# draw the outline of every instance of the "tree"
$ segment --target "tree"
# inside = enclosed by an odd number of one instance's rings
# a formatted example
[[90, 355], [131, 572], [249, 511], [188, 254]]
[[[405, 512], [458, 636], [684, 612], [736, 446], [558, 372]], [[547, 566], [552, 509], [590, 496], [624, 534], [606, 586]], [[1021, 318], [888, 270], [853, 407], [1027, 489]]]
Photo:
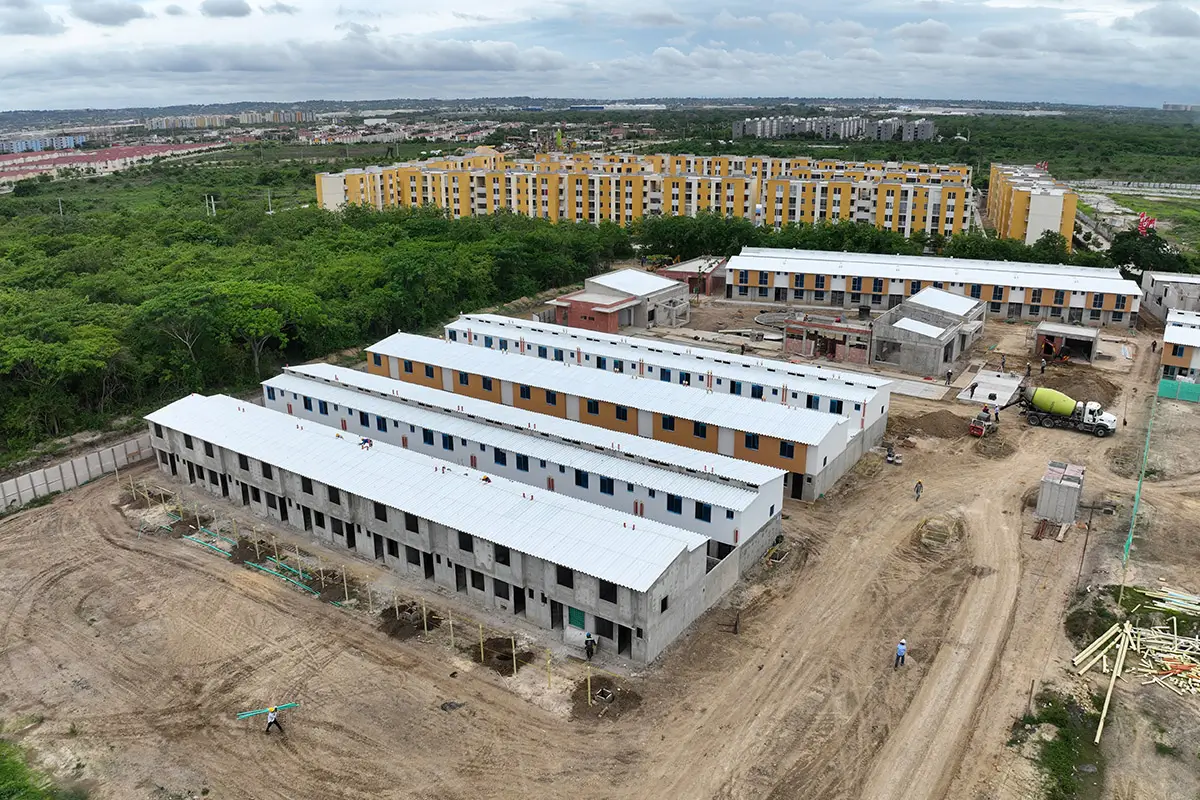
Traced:
[[315, 296], [307, 290], [288, 285], [242, 281], [227, 281], [213, 288], [219, 303], [219, 323], [222, 334], [245, 346], [251, 357], [255, 376], [262, 378], [261, 363], [262, 356], [273, 341], [277, 349], [283, 349], [293, 340], [303, 336], [307, 325], [319, 318], [319, 305]]
[[1155, 231], [1151, 230], [1144, 236], [1139, 233], [1136, 226], [1115, 234], [1108, 252], [1112, 261], [1125, 272], [1159, 271], [1164, 272], [1191, 272], [1192, 268], [1187, 258], [1177, 251]]

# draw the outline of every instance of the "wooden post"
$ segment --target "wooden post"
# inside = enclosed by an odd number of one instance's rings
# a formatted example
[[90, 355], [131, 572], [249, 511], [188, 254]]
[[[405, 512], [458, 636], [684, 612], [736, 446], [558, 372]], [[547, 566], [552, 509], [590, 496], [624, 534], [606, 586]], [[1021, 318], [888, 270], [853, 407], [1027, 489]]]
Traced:
[[394, 615], [398, 621], [399, 617], [398, 598], [395, 590], [393, 590], [393, 597]]
[[370, 615], [373, 615], [373, 602], [372, 591], [369, 585], [367, 588], [368, 602], [368, 611]]
[[517, 673], [517, 655], [515, 643], [515, 635], [510, 638], [512, 648], [512, 676], [515, 677]]
[[426, 604], [424, 599], [422, 599], [422, 612], [423, 626], [425, 634], [428, 634], [428, 628], [427, 615]]
[[319, 579], [323, 590], [325, 587], [325, 582], [323, 572], [323, 560], [318, 556], [318, 569]]
[[256, 562], [261, 562], [260, 545], [259, 538], [256, 531], [253, 528], [252, 530], [254, 542], [254, 546], [256, 555]]
[[275, 560], [278, 562], [279, 558], [278, 544], [277, 539], [273, 533], [272, 536], [272, 545], [273, 547]]
[[485, 663], [484, 643], [483, 627], [480, 622], [479, 627], [480, 659], [481, 663]]
[[590, 663], [587, 666], [587, 675], [586, 679], [587, 687], [587, 693], [588, 705], [591, 706], [593, 705], [593, 700], [591, 686], [591, 672]]
[[198, 501], [195, 508], [195, 512], [197, 524], [197, 530], [198, 534], [202, 526], [200, 517], [199, 506]]
[[235, 518], [231, 519], [232, 524], [233, 538], [236, 542], [238, 539], [237, 526]]
[[450, 638], [450, 644], [452, 651], [454, 647], [454, 629], [452, 613], [451, 611], [448, 611], [448, 618]]
[[345, 565], [342, 565], [341, 569], [342, 571], [345, 600], [347, 602], [349, 601], [348, 584]]
[[552, 675], [551, 664], [552, 658], [551, 651], [547, 648], [546, 655], [547, 681], [547, 688], [550, 689], [552, 681]]
[[1033, 707], [1035, 687], [1036, 683], [1036, 679], [1031, 680], [1031, 685], [1027, 713], [1031, 716], [1033, 716]]

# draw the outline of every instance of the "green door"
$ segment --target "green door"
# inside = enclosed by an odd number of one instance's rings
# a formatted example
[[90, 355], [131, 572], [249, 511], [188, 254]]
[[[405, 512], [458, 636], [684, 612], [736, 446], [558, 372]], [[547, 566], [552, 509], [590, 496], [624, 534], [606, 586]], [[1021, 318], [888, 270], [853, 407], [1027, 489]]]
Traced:
[[568, 621], [570, 626], [581, 629], [585, 629], [585, 615], [582, 610], [571, 607], [568, 606]]

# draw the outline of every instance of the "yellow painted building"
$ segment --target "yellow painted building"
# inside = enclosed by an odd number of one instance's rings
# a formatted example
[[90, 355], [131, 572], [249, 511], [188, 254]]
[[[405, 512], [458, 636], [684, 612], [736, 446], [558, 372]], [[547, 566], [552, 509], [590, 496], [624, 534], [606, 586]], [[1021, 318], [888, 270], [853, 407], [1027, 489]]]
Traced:
[[1046, 172], [1034, 166], [1019, 166], [992, 164], [990, 169], [987, 208], [988, 219], [1000, 237], [1020, 240], [1031, 245], [1048, 230], [1058, 232], [1066, 239], [1068, 248], [1071, 248], [1078, 197], [1068, 186], [1055, 180]]
[[970, 168], [963, 165], [933, 165], [910, 162], [845, 162], [829, 159], [723, 156], [544, 153], [529, 159], [507, 159], [492, 148], [478, 148], [469, 155], [319, 174], [316, 179], [318, 205], [330, 211], [349, 205], [364, 205], [378, 209], [430, 205], [449, 210], [455, 218], [505, 210], [528, 216], [572, 222], [609, 220], [623, 225], [645, 215], [695, 215], [704, 209], [778, 228], [789, 224], [848, 220], [868, 223], [907, 235], [920, 231], [948, 235], [969, 230], [973, 209]]

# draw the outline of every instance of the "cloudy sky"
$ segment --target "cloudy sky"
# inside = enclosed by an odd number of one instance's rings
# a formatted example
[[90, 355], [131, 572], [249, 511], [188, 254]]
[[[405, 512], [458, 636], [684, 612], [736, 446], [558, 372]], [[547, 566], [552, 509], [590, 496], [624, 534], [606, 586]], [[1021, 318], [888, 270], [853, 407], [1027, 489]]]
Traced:
[[352, 99], [526, 95], [612, 98], [652, 96], [891, 96], [1157, 105], [1163, 102], [1200, 102], [1200, 0], [810, 0], [789, 4], [711, 0], [666, 3], [659, 0], [439, 0], [435, 2], [332, 0], [0, 0], [0, 109], [126, 106], [252, 100]]

